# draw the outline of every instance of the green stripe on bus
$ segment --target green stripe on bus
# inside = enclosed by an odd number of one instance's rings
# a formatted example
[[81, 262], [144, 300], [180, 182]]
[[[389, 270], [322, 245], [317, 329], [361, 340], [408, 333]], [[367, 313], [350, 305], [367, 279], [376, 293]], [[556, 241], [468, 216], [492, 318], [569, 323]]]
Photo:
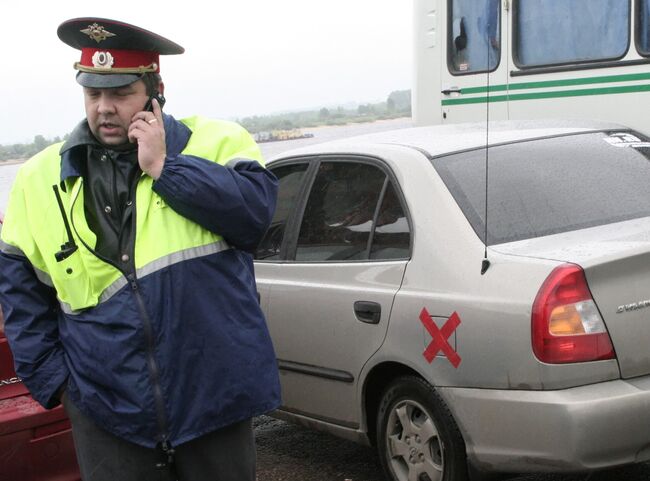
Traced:
[[[514, 83], [509, 85], [504, 84], [494, 85], [490, 86], [489, 91], [494, 92], [510, 90], [518, 90], [533, 89], [551, 87], [557, 87], [583, 85], [613, 82], [625, 82], [646, 80], [650, 79], [650, 73], [639, 73], [635, 74], [617, 75], [582, 78], [575, 78], [558, 80], [531, 82]], [[486, 93], [488, 90], [486, 86], [470, 87], [462, 89], [462, 93], [467, 94]]]
[[[551, 91], [533, 93], [490, 96], [488, 101], [491, 103], [510, 101], [556, 98], [616, 94], [621, 94], [637, 92], [650, 92], [650, 84], [625, 86], [588, 89]], [[458, 98], [442, 100], [442, 106], [469, 104], [486, 103], [488, 96], [481, 97]]]

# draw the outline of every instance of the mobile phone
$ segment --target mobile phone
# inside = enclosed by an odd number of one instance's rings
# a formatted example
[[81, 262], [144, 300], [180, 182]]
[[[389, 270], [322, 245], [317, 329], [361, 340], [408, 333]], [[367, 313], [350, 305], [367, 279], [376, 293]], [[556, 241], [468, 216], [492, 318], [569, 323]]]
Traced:
[[156, 93], [150, 96], [145, 105], [142, 111], [146, 111], [153, 112], [153, 108], [152, 101], [155, 98], [158, 102], [161, 109], [162, 109], [166, 101], [164, 96], [156, 91]]

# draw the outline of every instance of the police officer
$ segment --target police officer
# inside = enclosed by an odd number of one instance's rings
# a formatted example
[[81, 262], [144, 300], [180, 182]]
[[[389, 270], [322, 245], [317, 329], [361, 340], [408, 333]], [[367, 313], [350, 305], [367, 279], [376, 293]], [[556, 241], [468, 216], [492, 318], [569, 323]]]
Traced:
[[255, 479], [255, 454], [251, 417], [277, 408], [280, 401], [277, 365], [265, 321], [258, 305], [251, 253], [270, 223], [275, 205], [277, 181], [263, 166], [260, 150], [246, 131], [234, 123], [195, 117], [178, 120], [162, 112], [164, 87], [160, 75], [160, 55], [184, 53], [182, 47], [152, 32], [118, 21], [96, 18], [79, 18], [64, 22], [58, 29], [59, 39], [82, 52], [76, 79], [83, 89], [86, 116], [64, 143], [48, 147], [21, 166], [12, 190], [0, 239], [0, 301], [6, 317], [6, 333], [14, 355], [17, 372], [38, 402], [49, 409], [63, 402], [71, 420], [80, 469], [85, 481], [115, 480], [246, 481]]

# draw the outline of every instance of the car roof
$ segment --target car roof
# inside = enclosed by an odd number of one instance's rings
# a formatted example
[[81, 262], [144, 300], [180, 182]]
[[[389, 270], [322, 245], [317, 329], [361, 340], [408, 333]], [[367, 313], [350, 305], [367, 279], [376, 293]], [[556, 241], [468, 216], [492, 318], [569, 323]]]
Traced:
[[[387, 144], [397, 145], [417, 149], [429, 157], [434, 157], [460, 151], [484, 147], [486, 143], [486, 122], [476, 122], [408, 128], [388, 131], [325, 142], [287, 151], [275, 156], [271, 160], [296, 156], [341, 152], [357, 152], [365, 147]], [[564, 135], [607, 130], [629, 130], [629, 128], [619, 124], [590, 120], [586, 121], [574, 120], [541, 120], [539, 121], [498, 121], [489, 123], [488, 145], [494, 145]]]

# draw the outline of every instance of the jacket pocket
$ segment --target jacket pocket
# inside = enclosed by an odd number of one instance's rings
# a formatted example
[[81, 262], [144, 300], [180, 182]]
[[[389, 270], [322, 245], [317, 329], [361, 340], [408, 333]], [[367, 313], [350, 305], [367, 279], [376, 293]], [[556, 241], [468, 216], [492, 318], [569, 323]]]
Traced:
[[59, 262], [55, 262], [50, 265], [50, 276], [60, 302], [65, 312], [69, 313], [97, 305], [97, 295], [93, 291], [90, 278], [83, 264], [79, 250], [73, 253], [73, 254]]

